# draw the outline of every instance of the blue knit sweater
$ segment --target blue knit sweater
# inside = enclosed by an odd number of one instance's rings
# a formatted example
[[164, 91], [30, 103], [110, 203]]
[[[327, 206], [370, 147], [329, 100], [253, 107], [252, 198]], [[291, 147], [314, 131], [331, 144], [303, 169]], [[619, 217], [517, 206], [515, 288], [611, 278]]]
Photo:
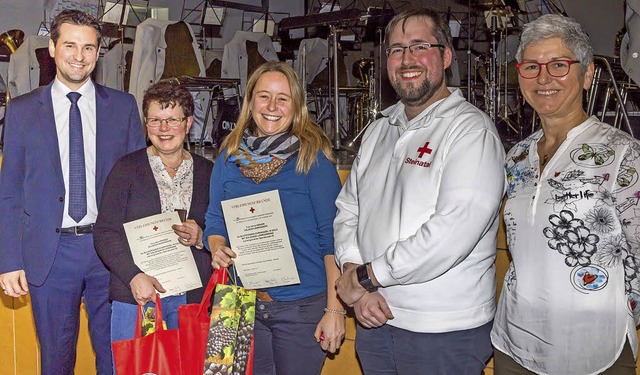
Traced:
[[220, 201], [278, 189], [293, 253], [300, 279], [300, 284], [266, 289], [271, 297], [279, 301], [291, 301], [321, 293], [327, 289], [324, 256], [334, 254], [333, 223], [336, 213], [335, 200], [341, 188], [341, 184], [335, 166], [320, 151], [314, 164], [308, 174], [297, 174], [295, 169], [298, 158], [295, 156], [286, 162], [278, 173], [257, 184], [252, 180], [243, 176], [235, 163], [225, 160], [227, 154], [223, 152], [216, 160], [211, 178], [209, 207], [205, 216], [206, 227], [204, 233], [205, 238], [210, 235], [220, 235], [228, 239]]

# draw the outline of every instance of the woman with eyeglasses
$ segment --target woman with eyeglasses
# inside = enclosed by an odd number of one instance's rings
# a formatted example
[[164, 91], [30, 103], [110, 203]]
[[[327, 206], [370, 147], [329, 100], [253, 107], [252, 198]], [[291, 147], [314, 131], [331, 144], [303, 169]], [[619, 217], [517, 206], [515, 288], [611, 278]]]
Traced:
[[[203, 246], [204, 215], [208, 206], [210, 177], [213, 166], [211, 161], [182, 149], [192, 124], [194, 107], [193, 98], [187, 89], [176, 84], [166, 82], [153, 85], [146, 91], [143, 101], [143, 114], [148, 136], [151, 143], [149, 147], [124, 156], [115, 164], [106, 181], [102, 197], [102, 209], [98, 217], [94, 231], [94, 241], [98, 255], [111, 273], [110, 296], [112, 302], [111, 341], [115, 341], [133, 338], [137, 315], [137, 305], [153, 307], [156, 293], [166, 291], [157, 279], [143, 272], [134, 262], [123, 227], [123, 223], [170, 211], [186, 210], [182, 225], [174, 225], [173, 229], [180, 243], [191, 248], [202, 283], [206, 285], [212, 273], [210, 253]], [[182, 294], [162, 298], [163, 317], [169, 329], [178, 328], [177, 311], [180, 304], [200, 302], [205, 288], [198, 288]]]
[[491, 336], [494, 349], [496, 374], [635, 374], [635, 358], [637, 351], [636, 327], [640, 311], [640, 194], [638, 175], [640, 168], [640, 144], [629, 135], [587, 115], [583, 108], [583, 93], [592, 84], [594, 72], [593, 54], [588, 37], [580, 25], [572, 19], [557, 15], [545, 15], [525, 25], [516, 57], [521, 92], [540, 118], [542, 128], [511, 148], [505, 163], [508, 185], [504, 214], [508, 244], [512, 261], [504, 281]]

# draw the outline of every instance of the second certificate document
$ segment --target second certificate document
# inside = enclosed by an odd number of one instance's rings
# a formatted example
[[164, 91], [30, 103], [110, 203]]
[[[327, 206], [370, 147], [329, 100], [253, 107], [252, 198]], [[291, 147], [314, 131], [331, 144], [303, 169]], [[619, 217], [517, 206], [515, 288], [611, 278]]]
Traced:
[[279, 196], [278, 189], [266, 192], [223, 201], [222, 206], [231, 248], [236, 252], [237, 256], [234, 263], [245, 288], [257, 289], [296, 284], [300, 282], [291, 246]]

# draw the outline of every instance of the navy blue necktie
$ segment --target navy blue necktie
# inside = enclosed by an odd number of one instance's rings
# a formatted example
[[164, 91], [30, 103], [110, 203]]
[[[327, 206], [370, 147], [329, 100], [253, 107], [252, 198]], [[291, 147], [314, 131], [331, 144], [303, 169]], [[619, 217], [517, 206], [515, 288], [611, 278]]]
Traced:
[[84, 147], [82, 125], [81, 114], [77, 103], [82, 94], [75, 92], [71, 92], [66, 95], [71, 102], [69, 113], [69, 203], [68, 212], [70, 217], [78, 223], [86, 216], [87, 210], [86, 181]]

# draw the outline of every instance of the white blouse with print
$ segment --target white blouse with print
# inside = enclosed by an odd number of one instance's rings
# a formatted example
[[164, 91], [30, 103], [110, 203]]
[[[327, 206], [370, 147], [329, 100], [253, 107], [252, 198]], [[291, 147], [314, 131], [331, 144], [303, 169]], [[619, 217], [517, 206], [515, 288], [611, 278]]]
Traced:
[[495, 347], [529, 370], [542, 374], [596, 374], [611, 366], [619, 356], [628, 338], [635, 356], [637, 352], [636, 324], [640, 315], [640, 186], [639, 180], [640, 160], [640, 143], [627, 134], [591, 117], [568, 133], [567, 137], [541, 173], [536, 145], [543, 131], [536, 132], [512, 148], [507, 156], [505, 164], [508, 185], [507, 200], [504, 212], [508, 245], [513, 259], [504, 281], [491, 338]]
[[147, 153], [154, 178], [157, 184], [161, 203], [161, 211], [162, 213], [179, 209], [187, 210], [187, 216], [191, 203], [193, 188], [193, 159], [184, 159], [180, 165], [173, 179], [169, 175], [160, 157]]

